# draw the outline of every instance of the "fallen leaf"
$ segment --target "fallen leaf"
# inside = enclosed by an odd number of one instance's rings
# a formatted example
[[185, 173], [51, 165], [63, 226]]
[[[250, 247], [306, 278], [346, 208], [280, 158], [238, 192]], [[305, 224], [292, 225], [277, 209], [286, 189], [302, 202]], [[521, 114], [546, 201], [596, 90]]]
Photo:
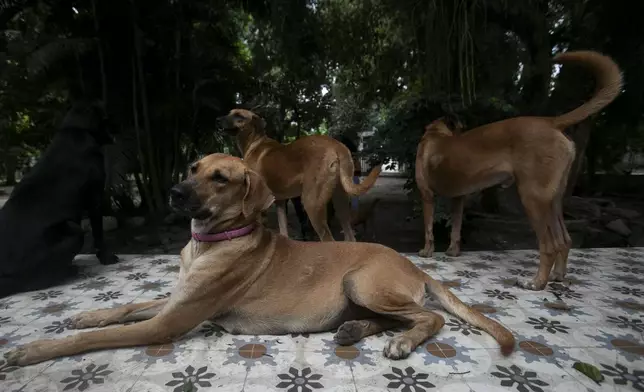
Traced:
[[577, 362], [573, 364], [573, 368], [585, 375], [592, 380], [598, 384], [604, 380], [604, 376], [603, 376], [598, 368], [593, 365], [586, 363], [581, 362]]

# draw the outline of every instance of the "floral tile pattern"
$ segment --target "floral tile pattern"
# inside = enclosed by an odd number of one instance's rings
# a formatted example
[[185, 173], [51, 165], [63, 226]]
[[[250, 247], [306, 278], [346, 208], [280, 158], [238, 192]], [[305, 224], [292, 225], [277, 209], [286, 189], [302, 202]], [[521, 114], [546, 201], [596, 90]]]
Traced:
[[[81, 311], [169, 297], [179, 273], [177, 256], [150, 255], [122, 256], [122, 262], [111, 266], [100, 266], [92, 256], [78, 256], [81, 275], [67, 284], [40, 291], [21, 294], [0, 300], [0, 391], [169, 391], [272, 391], [281, 392], [348, 391], [454, 392], [491, 391], [543, 392], [548, 391], [596, 392], [601, 391], [644, 391], [644, 248], [622, 249], [580, 249], [571, 251], [567, 281], [550, 284], [541, 292], [530, 292], [515, 286], [516, 280], [530, 278], [538, 267], [537, 251], [473, 252], [454, 258], [440, 254], [428, 259], [407, 255], [419, 267], [445, 284], [466, 303], [508, 327], [517, 339], [516, 351], [508, 358], [501, 357], [496, 342], [484, 331], [442, 311], [446, 325], [436, 336], [421, 345], [406, 360], [392, 361], [381, 355], [386, 342], [402, 330], [385, 331], [350, 346], [340, 347], [333, 342], [333, 333], [304, 333], [281, 336], [249, 336], [229, 334], [211, 321], [206, 321], [178, 341], [159, 345], [95, 352], [47, 362], [25, 368], [9, 366], [2, 357], [3, 353], [14, 347], [39, 338], [57, 338], [77, 333], [69, 329], [70, 317]], [[572, 368], [577, 361], [595, 365], [605, 379], [599, 384]], [[435, 307], [436, 303], [428, 299], [426, 306]]]

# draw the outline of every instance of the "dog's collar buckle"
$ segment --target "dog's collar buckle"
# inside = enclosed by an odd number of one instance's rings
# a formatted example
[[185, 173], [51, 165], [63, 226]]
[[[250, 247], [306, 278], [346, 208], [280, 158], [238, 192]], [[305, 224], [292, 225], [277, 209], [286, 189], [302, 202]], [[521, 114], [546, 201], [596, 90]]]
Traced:
[[251, 224], [244, 227], [237, 229], [230, 230], [217, 233], [198, 233], [192, 232], [192, 238], [197, 241], [202, 242], [218, 242], [226, 240], [230, 240], [244, 236], [245, 236], [253, 232], [255, 228], [255, 224]]

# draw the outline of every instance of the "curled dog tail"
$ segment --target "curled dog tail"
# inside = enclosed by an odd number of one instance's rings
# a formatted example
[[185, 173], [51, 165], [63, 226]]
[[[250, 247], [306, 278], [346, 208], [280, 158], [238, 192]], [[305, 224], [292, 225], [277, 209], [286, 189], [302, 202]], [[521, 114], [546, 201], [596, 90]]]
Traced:
[[486, 317], [478, 311], [465, 304], [449, 290], [439, 282], [426, 275], [426, 290], [433, 294], [438, 300], [441, 305], [450, 313], [459, 317], [468, 323], [482, 329], [491, 335], [500, 345], [502, 355], [507, 356], [511, 354], [515, 348], [515, 338], [509, 330], [496, 321]]
[[591, 99], [577, 108], [567, 113], [553, 118], [553, 122], [555, 127], [561, 130], [578, 123], [601, 110], [612, 102], [621, 92], [623, 81], [621, 72], [617, 64], [609, 57], [593, 51], [573, 51], [559, 54], [552, 60], [557, 63], [577, 63], [585, 66], [591, 69], [594, 74], [596, 81], [596, 91]]
[[355, 184], [353, 180], [354, 164], [349, 149], [345, 146], [343, 144], [341, 149], [342, 153], [339, 153], [337, 158], [339, 162], [340, 174], [340, 180], [343, 188], [350, 196], [357, 196], [365, 193], [374, 185], [377, 178], [383, 169], [380, 165], [373, 168], [369, 173], [366, 179], [361, 184]]

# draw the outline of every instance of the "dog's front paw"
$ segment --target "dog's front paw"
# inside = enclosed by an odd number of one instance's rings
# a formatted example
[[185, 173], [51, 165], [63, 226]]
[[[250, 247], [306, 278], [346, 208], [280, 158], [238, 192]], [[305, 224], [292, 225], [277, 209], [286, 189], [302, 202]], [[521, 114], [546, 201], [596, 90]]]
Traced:
[[85, 311], [71, 317], [70, 326], [71, 329], [80, 329], [98, 327], [102, 327], [119, 322], [119, 321], [125, 314], [117, 308], [112, 309], [104, 309], [89, 311]]
[[384, 349], [384, 356], [391, 359], [403, 359], [408, 357], [415, 348], [411, 340], [403, 336], [399, 336], [389, 340], [386, 345]]
[[433, 245], [431, 246], [426, 246], [418, 252], [418, 255], [421, 257], [426, 257], [424, 258], [430, 257], [433, 255], [434, 249]]
[[522, 288], [529, 290], [536, 291], [543, 290], [547, 283], [547, 282], [542, 283], [535, 280], [524, 280], [518, 279], [516, 283], [516, 285]]
[[461, 252], [459, 243], [451, 243], [449, 247], [446, 251], [445, 253], [446, 255], [451, 257], [455, 257], [459, 256]]
[[21, 359], [26, 356], [27, 351], [25, 347], [21, 346], [14, 349], [4, 354], [4, 358], [5, 358], [7, 366], [23, 366]]
[[565, 274], [560, 272], [552, 271], [549, 278], [549, 281], [556, 282], [564, 282], [565, 280]]
[[39, 340], [16, 348], [4, 354], [8, 366], [25, 366], [41, 362], [52, 358], [47, 355], [45, 348], [52, 341], [48, 340]]
[[97, 250], [96, 255], [102, 265], [110, 265], [120, 262], [119, 258], [115, 255], [111, 253], [103, 251], [98, 251]]

